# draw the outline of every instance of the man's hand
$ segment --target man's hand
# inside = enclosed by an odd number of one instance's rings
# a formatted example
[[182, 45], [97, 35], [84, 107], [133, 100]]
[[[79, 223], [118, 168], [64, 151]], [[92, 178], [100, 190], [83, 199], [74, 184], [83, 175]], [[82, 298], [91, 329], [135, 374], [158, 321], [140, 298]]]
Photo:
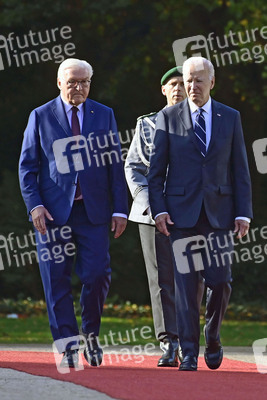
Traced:
[[155, 221], [157, 229], [162, 233], [167, 236], [171, 235], [167, 228], [167, 224], [171, 225], [175, 224], [174, 223], [171, 219], [169, 215], [169, 214], [165, 213], [167, 214], [162, 214], [158, 216], [157, 217]]
[[241, 219], [236, 219], [235, 222], [235, 228], [234, 232], [237, 233], [237, 239], [240, 239], [248, 233], [250, 225], [249, 222], [246, 221]]
[[34, 227], [43, 235], [46, 233], [46, 228], [45, 217], [49, 219], [51, 221], [53, 221], [53, 218], [46, 208], [42, 206], [35, 208], [31, 213], [32, 218]]
[[124, 231], [126, 227], [127, 223], [127, 219], [123, 217], [116, 216], [112, 216], [111, 227], [111, 231], [114, 232], [115, 230], [114, 237], [114, 238], [118, 238]]

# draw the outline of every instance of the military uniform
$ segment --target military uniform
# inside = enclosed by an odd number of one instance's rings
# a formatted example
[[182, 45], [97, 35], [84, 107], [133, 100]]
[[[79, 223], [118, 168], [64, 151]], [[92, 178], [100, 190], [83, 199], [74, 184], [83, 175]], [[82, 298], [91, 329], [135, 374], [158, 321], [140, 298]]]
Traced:
[[[173, 261], [170, 242], [169, 238], [155, 230], [155, 223], [150, 214], [148, 192], [148, 184], [147, 177], [150, 165], [150, 158], [153, 153], [154, 147], [153, 142], [155, 131], [155, 126], [158, 113], [153, 112], [138, 118], [135, 133], [127, 157], [125, 165], [125, 170], [127, 182], [133, 198], [133, 202], [129, 218], [130, 220], [138, 223], [141, 242], [146, 268], [150, 292], [153, 316], [155, 332], [157, 339], [163, 343], [166, 337], [177, 341], [177, 333], [175, 305]], [[159, 286], [159, 276], [160, 278], [161, 286]]]

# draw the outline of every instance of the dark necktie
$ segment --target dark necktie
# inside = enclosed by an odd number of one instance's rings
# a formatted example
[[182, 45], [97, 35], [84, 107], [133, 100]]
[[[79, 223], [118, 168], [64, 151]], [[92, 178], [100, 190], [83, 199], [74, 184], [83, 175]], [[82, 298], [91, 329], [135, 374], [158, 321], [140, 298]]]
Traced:
[[[78, 109], [77, 107], [72, 107], [72, 112], [71, 125], [72, 131], [74, 136], [79, 135], [80, 135], [80, 127], [79, 120], [77, 115]], [[75, 199], [77, 199], [82, 195], [81, 190], [79, 182], [79, 180], [77, 177], [77, 185], [75, 195]]]
[[74, 135], [80, 135], [80, 127], [79, 120], [77, 115], [78, 109], [77, 107], [72, 107], [72, 111], [71, 126], [73, 134]]
[[206, 153], [206, 127], [204, 113], [204, 111], [201, 107], [198, 111], [198, 113], [195, 120], [195, 133], [200, 150], [203, 157], [205, 157]]

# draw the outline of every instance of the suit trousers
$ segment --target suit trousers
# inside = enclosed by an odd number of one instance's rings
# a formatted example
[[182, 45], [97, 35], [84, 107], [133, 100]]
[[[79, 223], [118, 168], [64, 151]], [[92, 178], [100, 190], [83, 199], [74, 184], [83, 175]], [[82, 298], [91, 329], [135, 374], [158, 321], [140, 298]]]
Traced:
[[184, 356], [189, 355], [198, 357], [199, 351], [200, 328], [199, 321], [200, 316], [197, 295], [199, 276], [201, 274], [207, 288], [205, 321], [206, 319], [206, 336], [208, 344], [220, 340], [220, 329], [223, 317], [229, 302], [231, 291], [231, 261], [230, 256], [233, 249], [233, 244], [229, 237], [229, 230], [214, 229], [210, 224], [203, 205], [197, 224], [192, 228], [185, 228], [181, 229], [171, 226], [169, 228], [171, 236], [176, 267], [175, 266], [176, 305], [178, 329], [179, 338], [182, 350]]
[[[92, 225], [88, 219], [83, 201], [74, 201], [70, 216], [65, 226], [56, 226], [48, 223], [46, 236], [36, 232], [36, 240], [40, 271], [46, 300], [51, 332], [54, 340], [80, 335], [75, 315], [71, 284], [73, 266], [82, 284], [80, 299], [83, 332], [98, 336], [100, 327], [101, 316], [105, 300], [108, 292], [111, 279], [111, 274], [109, 250], [109, 228], [108, 224], [98, 225]], [[65, 351], [61, 349], [59, 352]]]
[[146, 224], [138, 224], [142, 248], [146, 269], [148, 279], [154, 325], [156, 338], [162, 342], [167, 336], [172, 339], [176, 339], [178, 335], [177, 330], [175, 306], [174, 267], [171, 244], [170, 239], [156, 230], [155, 226]]

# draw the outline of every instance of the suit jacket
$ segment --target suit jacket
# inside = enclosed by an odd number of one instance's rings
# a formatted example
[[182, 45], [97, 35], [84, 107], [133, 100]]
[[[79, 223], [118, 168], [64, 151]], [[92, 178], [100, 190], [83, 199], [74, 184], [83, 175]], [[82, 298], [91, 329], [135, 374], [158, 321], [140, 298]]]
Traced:
[[116, 123], [112, 109], [111, 109], [88, 98], [84, 104], [84, 113], [83, 126], [80, 138], [80, 148], [78, 149], [66, 116], [65, 110], [60, 96], [31, 112], [25, 132], [19, 164], [19, 175], [21, 190], [28, 212], [38, 205], [43, 204], [52, 215], [55, 224], [65, 224], [70, 214], [74, 199], [78, 176], [88, 217], [93, 224], [102, 224], [110, 222], [112, 212], [127, 214], [127, 189], [124, 174]]
[[154, 153], [152, 156], [149, 177], [149, 191], [150, 203], [153, 217], [162, 212], [168, 212], [176, 227], [181, 228], [192, 227], [196, 224], [203, 202], [210, 223], [214, 229], [232, 229], [235, 217], [241, 216], [252, 218], [252, 203], [251, 184], [246, 152], [239, 112], [216, 101], [212, 100], [212, 129], [210, 142], [205, 158], [201, 155], [193, 129], [190, 111], [187, 99], [177, 105], [167, 108], [159, 113], [156, 124], [155, 145]]
[[125, 164], [125, 174], [128, 185], [133, 198], [133, 201], [129, 217], [129, 220], [140, 223], [154, 225], [155, 223], [150, 213], [148, 215], [146, 211], [149, 206], [148, 183], [147, 177], [149, 170], [151, 153], [153, 152], [153, 143], [155, 132], [155, 125], [158, 113], [151, 113], [151, 114], [138, 118], [134, 136], [128, 152]]

